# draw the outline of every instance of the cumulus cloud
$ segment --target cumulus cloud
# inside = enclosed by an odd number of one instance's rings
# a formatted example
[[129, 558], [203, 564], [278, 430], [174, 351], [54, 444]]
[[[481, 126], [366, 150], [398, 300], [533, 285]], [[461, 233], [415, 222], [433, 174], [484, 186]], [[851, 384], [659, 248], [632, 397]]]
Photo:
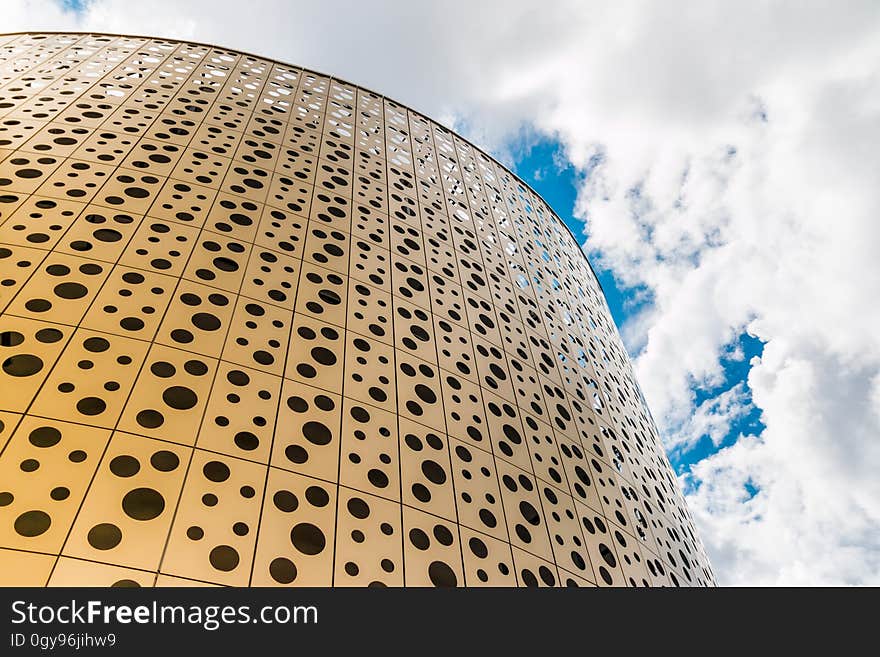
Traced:
[[723, 392], [702, 401], [694, 408], [692, 413], [672, 431], [667, 434], [664, 441], [667, 450], [673, 454], [684, 452], [695, 447], [704, 438], [709, 438], [714, 446], [718, 447], [728, 435], [737, 421], [746, 417], [753, 409], [749, 392], [743, 382], [739, 382]]
[[441, 117], [498, 152], [528, 130], [560, 140], [568, 159], [585, 173], [575, 212], [585, 223], [585, 248], [595, 263], [611, 270], [622, 284], [640, 289], [647, 301], [623, 333], [635, 355], [638, 380], [671, 448], [693, 443], [696, 432], [717, 439], [744, 410], [742, 382], [696, 408], [694, 389], [723, 383], [723, 358], [744, 331], [766, 342], [761, 357], [751, 361], [747, 384], [764, 428], [695, 464], [685, 477], [689, 500], [721, 583], [880, 583], [880, 279], [880, 185], [880, 7], [875, 3], [676, 3], [496, 2], [288, 2], [92, 0], [80, 14], [62, 12], [49, 0], [5, 0], [5, 29], [84, 29], [154, 34], [219, 43], [310, 66], [382, 91], [434, 117]]

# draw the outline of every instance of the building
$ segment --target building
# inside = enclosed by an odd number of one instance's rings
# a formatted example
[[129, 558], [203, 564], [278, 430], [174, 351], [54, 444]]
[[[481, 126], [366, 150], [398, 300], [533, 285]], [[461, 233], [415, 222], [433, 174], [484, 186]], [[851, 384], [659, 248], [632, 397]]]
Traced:
[[711, 585], [714, 579], [595, 275], [566, 226], [532, 190], [475, 146], [422, 115], [371, 91], [300, 68], [208, 45], [96, 34], [0, 35], [0, 575], [6, 585], [422, 585]]

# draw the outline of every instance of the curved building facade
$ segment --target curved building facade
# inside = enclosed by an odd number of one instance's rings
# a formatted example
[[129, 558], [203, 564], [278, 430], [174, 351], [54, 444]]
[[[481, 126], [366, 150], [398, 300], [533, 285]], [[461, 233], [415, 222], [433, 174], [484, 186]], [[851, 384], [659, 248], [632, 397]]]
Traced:
[[573, 236], [541, 198], [497, 162], [443, 126], [374, 92], [308, 70], [213, 46], [137, 37], [88, 34], [16, 34], [0, 38], [0, 585], [620, 586], [713, 584], [712, 573], [594, 274]]

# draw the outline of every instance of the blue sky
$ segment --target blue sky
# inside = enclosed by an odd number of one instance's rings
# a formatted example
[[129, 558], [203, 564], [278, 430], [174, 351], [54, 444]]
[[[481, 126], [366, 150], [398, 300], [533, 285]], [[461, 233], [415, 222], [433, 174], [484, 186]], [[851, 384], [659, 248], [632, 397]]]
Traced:
[[[597, 257], [592, 258], [613, 314], [629, 343], [648, 330], [652, 339], [636, 354], [639, 380], [657, 420], [691, 423], [683, 437], [664, 433], [680, 446], [669, 458], [691, 488], [687, 500], [721, 584], [880, 584], [880, 340], [880, 266], [876, 245], [880, 243], [880, 140], [880, 3], [854, 0], [843, 9], [834, 3], [692, 3], [681, 6], [640, 0], [547, 0], [538, 8], [531, 0], [449, 0], [411, 4], [401, 13], [398, 0], [260, 0], [260, 11], [241, 12], [241, 0], [2, 0], [5, 30], [87, 30], [156, 35], [221, 44], [313, 68], [364, 85], [458, 128], [480, 145], [508, 145], [505, 155], [583, 241], [587, 239], [572, 211], [578, 190], [591, 216], [590, 245], [616, 274], [641, 287], [621, 290]], [[600, 184], [583, 184], [597, 147], [602, 154]]]
[[[529, 132], [511, 147], [515, 172], [533, 187], [564, 221], [582, 245], [586, 237], [585, 224], [573, 216], [578, 188], [583, 185], [585, 173], [578, 171], [569, 160], [561, 142]], [[707, 435], [681, 449], [674, 450], [669, 455], [672, 464], [678, 474], [686, 474], [691, 466], [723, 448], [733, 445], [740, 434], [757, 434], [765, 427], [761, 423], [759, 409], [753, 407], [749, 413], [733, 420], [726, 436], [720, 441], [714, 441]], [[763, 343], [758, 339], [743, 333], [737, 342], [742, 354], [738, 359], [722, 359], [724, 370], [723, 380], [713, 387], [692, 387], [695, 406], [741, 383], [745, 386], [745, 391], [749, 399], [751, 393], [747, 381], [750, 359], [761, 354]], [[622, 287], [609, 271], [591, 262], [600, 281], [615, 323], [620, 328], [641, 309], [647, 298], [643, 290]], [[58, 0], [63, 7], [81, 14], [89, 0]], [[759, 490], [752, 484], [748, 484], [750, 496]], [[630, 353], [631, 357], [636, 358], [639, 353]]]
[[[582, 186], [584, 173], [577, 170], [567, 158], [563, 143], [530, 133], [511, 149], [516, 173], [533, 187], [566, 223], [581, 244], [586, 239], [585, 224], [573, 216], [578, 188]], [[723, 448], [733, 445], [740, 434], [759, 434], [763, 429], [758, 408], [752, 407], [749, 413], [732, 419], [726, 436], [718, 442], [705, 435], [681, 449], [676, 449], [669, 454], [672, 465], [679, 474], [687, 474], [691, 466]], [[751, 394], [747, 379], [750, 368], [749, 361], [754, 356], [761, 356], [763, 341], [743, 333], [737, 343], [742, 355], [737, 358], [721, 359], [724, 370], [723, 380], [713, 387], [694, 386], [692, 390], [695, 407], [742, 382], [748, 400]], [[610, 271], [592, 262], [603, 289], [615, 323], [620, 328], [641, 309], [646, 300], [644, 291], [621, 287]], [[63, 7], [81, 13], [88, 0], [59, 0]], [[759, 490], [752, 484], [748, 484], [750, 496]], [[639, 353], [630, 353], [634, 359]]]
[[[583, 183], [581, 175], [565, 156], [563, 144], [547, 138], [528, 138], [512, 148], [515, 172], [536, 190], [568, 226], [582, 245], [586, 237], [584, 222], [573, 215], [578, 189]], [[679, 474], [687, 474], [691, 466], [724, 448], [733, 445], [741, 434], [758, 435], [763, 429], [758, 408], [752, 407], [749, 412], [732, 420], [727, 435], [715, 442], [707, 435], [703, 435], [696, 442], [668, 454], [672, 465]], [[723, 379], [713, 386], [692, 386], [695, 406], [739, 384], [743, 384], [747, 400], [751, 399], [751, 390], [748, 385], [749, 363], [752, 357], [761, 355], [764, 346], [760, 339], [743, 332], [736, 343], [740, 353], [736, 358], [722, 358]], [[620, 328], [642, 308], [646, 296], [639, 291], [621, 286], [611, 272], [598, 266], [594, 261], [593, 266], [601, 283], [616, 324]], [[751, 497], [759, 489], [750, 481], [745, 488]], [[636, 358], [639, 353], [630, 353], [631, 357]]]
[[[513, 149], [515, 172], [533, 187], [568, 226], [580, 243], [584, 241], [584, 223], [573, 216], [578, 187], [581, 182], [580, 174], [566, 158], [563, 147], [559, 142], [543, 138], [529, 138]], [[592, 263], [602, 286], [614, 319], [618, 326], [637, 308], [634, 294], [620, 289], [611, 273], [597, 267]]]

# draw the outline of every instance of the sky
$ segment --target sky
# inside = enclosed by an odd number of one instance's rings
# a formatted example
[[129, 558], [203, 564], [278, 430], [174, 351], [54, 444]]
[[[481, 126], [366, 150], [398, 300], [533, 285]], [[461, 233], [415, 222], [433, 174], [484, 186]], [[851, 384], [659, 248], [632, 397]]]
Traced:
[[728, 585], [880, 585], [880, 107], [880, 4], [873, 2], [652, 2], [637, 0], [597, 3], [580, 0], [444, 2], [240, 0], [3, 0], [2, 30], [74, 29], [156, 35], [215, 43], [288, 61], [373, 88], [454, 128], [507, 163], [549, 202], [577, 236], [596, 269], [720, 583]]

